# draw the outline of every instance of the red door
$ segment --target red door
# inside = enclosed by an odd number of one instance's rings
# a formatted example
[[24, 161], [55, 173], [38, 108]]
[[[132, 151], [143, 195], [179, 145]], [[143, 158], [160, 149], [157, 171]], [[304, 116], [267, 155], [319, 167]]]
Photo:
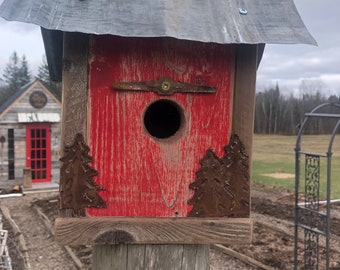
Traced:
[[51, 181], [51, 158], [50, 135], [50, 125], [28, 125], [26, 128], [26, 166], [32, 169], [32, 182], [35, 183], [43, 182], [47, 182]]

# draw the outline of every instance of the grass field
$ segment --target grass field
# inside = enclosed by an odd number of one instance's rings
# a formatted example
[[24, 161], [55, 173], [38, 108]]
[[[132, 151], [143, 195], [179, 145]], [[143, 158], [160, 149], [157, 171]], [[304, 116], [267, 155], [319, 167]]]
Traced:
[[[295, 187], [295, 152], [296, 136], [264, 135], [254, 135], [253, 150], [253, 157], [252, 178], [254, 182], [269, 184], [275, 186], [281, 186], [294, 191]], [[340, 136], [336, 136], [334, 141], [332, 151], [332, 175], [331, 194], [332, 198], [340, 199]], [[307, 135], [302, 137], [301, 144], [301, 150], [305, 152], [314, 153], [325, 155], [328, 150], [330, 135], [319, 135], [313, 136]], [[326, 177], [327, 159], [322, 157], [321, 162], [321, 169], [320, 176], [321, 180], [320, 189], [320, 194], [321, 198], [325, 198], [326, 190]], [[304, 181], [304, 156], [301, 156], [301, 174], [300, 178]]]

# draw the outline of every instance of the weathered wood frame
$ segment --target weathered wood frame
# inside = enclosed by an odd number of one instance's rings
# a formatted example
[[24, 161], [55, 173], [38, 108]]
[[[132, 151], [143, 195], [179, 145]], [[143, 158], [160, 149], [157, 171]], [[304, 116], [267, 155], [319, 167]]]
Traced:
[[[55, 224], [55, 241], [62, 245], [69, 245], [90, 244], [97, 245], [122, 243], [137, 244], [205, 244], [219, 243], [242, 244], [250, 243], [252, 236], [252, 223], [250, 218], [182, 218], [112, 217], [91, 217], [71, 218], [72, 210], [61, 210]], [[89, 35], [78, 33], [64, 33], [63, 70], [63, 104], [61, 145], [70, 145], [77, 133], [84, 133], [85, 139], [88, 132], [88, 107], [89, 103], [88, 70], [89, 44]], [[244, 144], [251, 161], [254, 108], [255, 89], [257, 62], [257, 45], [236, 45], [232, 113], [232, 133], [237, 133]]]

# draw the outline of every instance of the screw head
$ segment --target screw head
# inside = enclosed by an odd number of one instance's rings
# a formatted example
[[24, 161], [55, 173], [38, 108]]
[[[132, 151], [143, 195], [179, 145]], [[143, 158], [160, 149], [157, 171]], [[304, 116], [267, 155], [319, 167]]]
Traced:
[[162, 81], [161, 87], [163, 91], [169, 91], [170, 87], [171, 87], [171, 83], [168, 81], [164, 81], [163, 83]]
[[249, 12], [247, 10], [243, 8], [239, 8], [239, 12], [241, 15], [245, 15]]

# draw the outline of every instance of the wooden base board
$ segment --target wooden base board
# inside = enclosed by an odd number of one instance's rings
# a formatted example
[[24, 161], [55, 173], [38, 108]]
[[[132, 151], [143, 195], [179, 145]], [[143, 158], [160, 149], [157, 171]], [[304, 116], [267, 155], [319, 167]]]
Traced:
[[83, 217], [79, 218], [57, 218], [55, 224], [55, 240], [58, 244], [71, 246], [80, 245], [102, 245], [106, 244], [110, 245], [117, 244], [250, 244], [252, 237], [252, 221], [248, 218], [160, 218], [138, 217], [102, 217], [98, 218], [88, 217]]

